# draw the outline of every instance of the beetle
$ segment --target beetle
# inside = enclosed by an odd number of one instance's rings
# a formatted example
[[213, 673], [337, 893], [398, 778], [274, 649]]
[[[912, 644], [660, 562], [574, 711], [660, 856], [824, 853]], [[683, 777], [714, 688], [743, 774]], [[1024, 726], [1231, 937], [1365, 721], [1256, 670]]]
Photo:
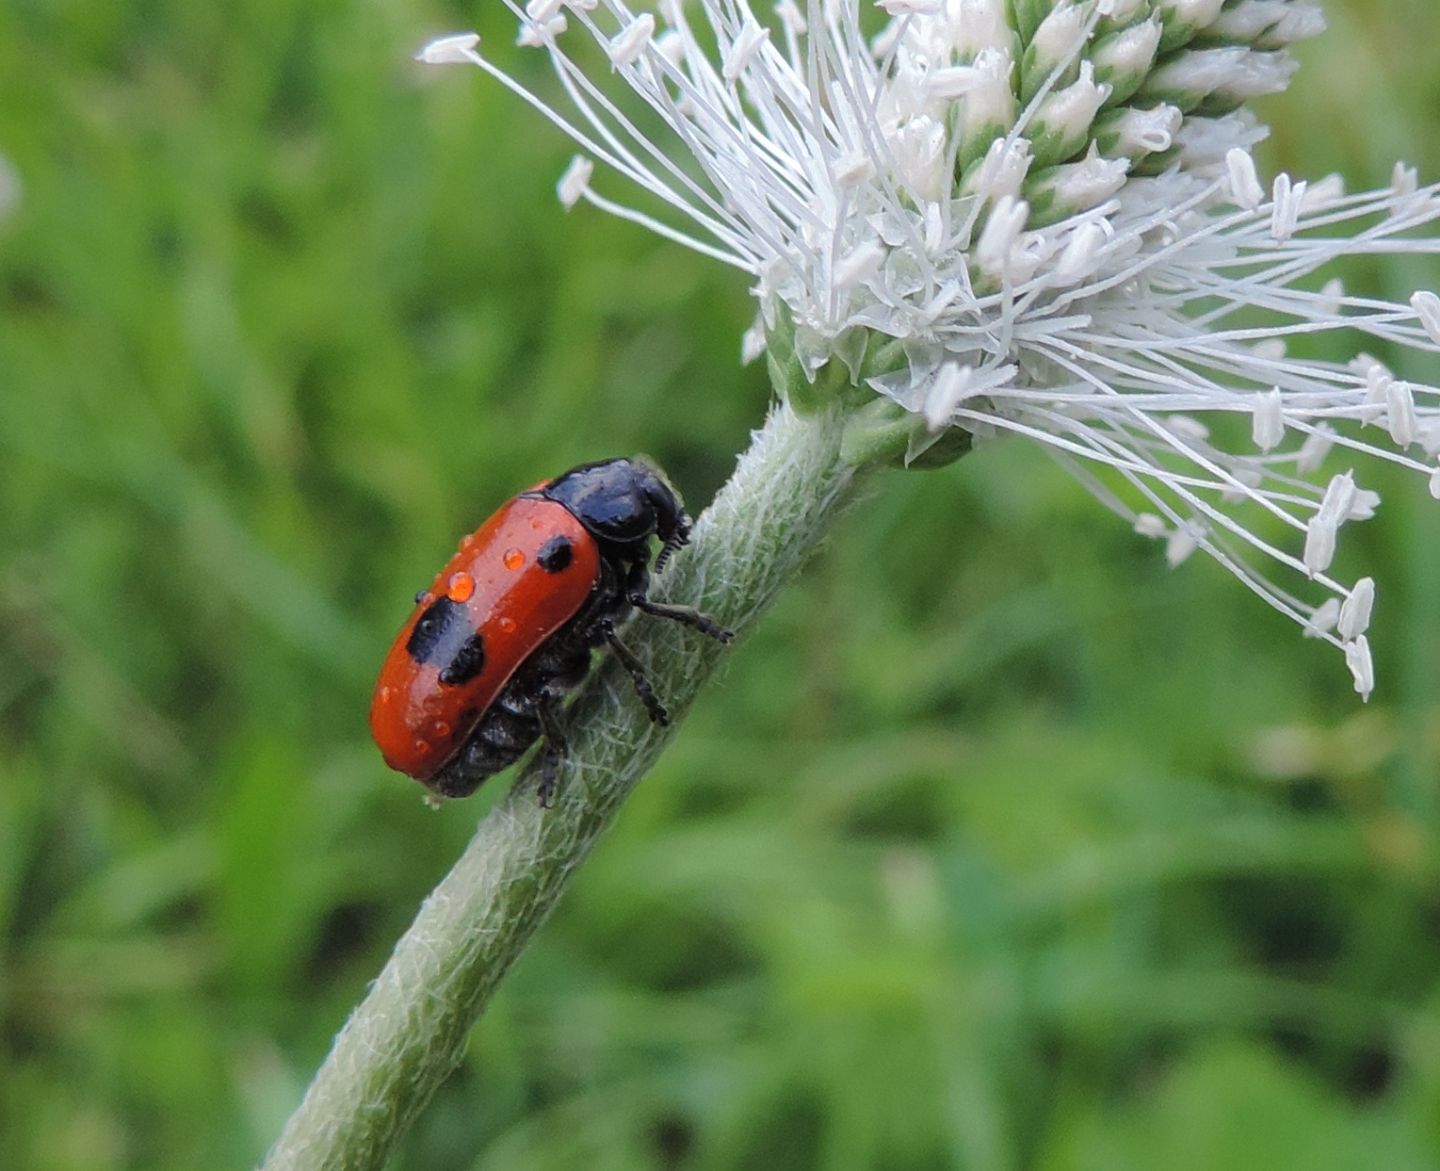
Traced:
[[541, 804], [551, 803], [566, 744], [558, 719], [563, 696], [587, 677], [594, 647], [607, 646], [627, 672], [652, 721], [667, 725], [668, 715], [635, 656], [615, 633], [634, 610], [674, 621], [727, 644], [733, 633], [693, 607], [655, 602], [648, 597], [652, 538], [660, 541], [656, 572], [688, 541], [692, 525], [677, 494], [655, 469], [640, 460], [619, 458], [581, 465], [513, 497], [462, 542], [453, 557], [415, 598], [415, 608], [393, 643], [380, 672], [370, 710], [370, 730], [387, 764], [445, 797], [467, 797], [487, 778], [508, 766], [544, 737]]

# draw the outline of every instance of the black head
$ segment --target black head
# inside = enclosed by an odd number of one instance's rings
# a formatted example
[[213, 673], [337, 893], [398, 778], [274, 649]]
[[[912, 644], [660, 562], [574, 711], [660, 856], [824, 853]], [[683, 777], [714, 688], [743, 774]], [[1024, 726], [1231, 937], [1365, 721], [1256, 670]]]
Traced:
[[687, 543], [691, 524], [676, 493], [659, 473], [641, 461], [620, 458], [584, 465], [562, 474], [539, 491], [540, 495], [564, 505], [599, 541], [623, 545], [641, 545], [656, 535], [663, 544], [655, 566], [660, 570], [672, 552]]

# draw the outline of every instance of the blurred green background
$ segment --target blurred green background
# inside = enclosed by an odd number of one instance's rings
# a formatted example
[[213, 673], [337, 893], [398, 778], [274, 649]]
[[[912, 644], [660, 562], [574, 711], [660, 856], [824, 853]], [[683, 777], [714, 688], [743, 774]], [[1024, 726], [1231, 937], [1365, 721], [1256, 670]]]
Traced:
[[[436, 814], [378, 760], [364, 726], [373, 673], [414, 592], [472, 525], [517, 488], [587, 458], [645, 450], [703, 507], [766, 409], [764, 374], [736, 362], [750, 307], [742, 278], [589, 209], [563, 215], [552, 194], [571, 147], [477, 71], [420, 69], [409, 56], [429, 35], [479, 25], [502, 55], [545, 87], [543, 59], [505, 50], [514, 28], [497, 6], [431, 2], [7, 0], [0, 8], [0, 149], [24, 181], [23, 201], [0, 235], [0, 1168], [43, 1171], [245, 1167], [270, 1143], [348, 1010], [504, 781]], [[1341, 571], [1378, 577], [1377, 696], [1360, 706], [1341, 662], [1199, 557], [1176, 572], [1036, 452], [1011, 443], [940, 472], [883, 478], [713, 688], [509, 980], [456, 1073], [395, 1159], [396, 1168], [1243, 1169], [1440, 1168], [1440, 511], [1417, 479], [1365, 472], [1387, 504], [1343, 542]], [[1332, 33], [1304, 46], [1297, 85], [1261, 109], [1277, 126], [1265, 165], [1383, 185], [1397, 156], [1440, 179], [1440, 11], [1428, 0], [1330, 2]], [[1396, 295], [1440, 283], [1433, 261], [1351, 269], [1352, 288]]]

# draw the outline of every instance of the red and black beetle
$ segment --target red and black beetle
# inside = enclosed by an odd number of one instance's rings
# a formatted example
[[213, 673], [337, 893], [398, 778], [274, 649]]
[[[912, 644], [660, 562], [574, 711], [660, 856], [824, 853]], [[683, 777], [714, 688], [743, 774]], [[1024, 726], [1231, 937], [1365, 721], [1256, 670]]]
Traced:
[[416, 599], [416, 608], [393, 644], [379, 676], [370, 712], [371, 731], [387, 763], [445, 797], [468, 796], [488, 777], [510, 765], [543, 735], [545, 754], [541, 801], [550, 802], [565, 744], [557, 716], [564, 695], [588, 674], [592, 648], [607, 644], [628, 672], [652, 719], [664, 725], [669, 718], [635, 658], [614, 633], [634, 609], [676, 621], [727, 643], [734, 635], [694, 608], [657, 603], [647, 597], [652, 537], [662, 542], [655, 570], [688, 541], [691, 523], [673, 489], [651, 468], [638, 460], [615, 459], [582, 465], [514, 497], [462, 542], [456, 554]]

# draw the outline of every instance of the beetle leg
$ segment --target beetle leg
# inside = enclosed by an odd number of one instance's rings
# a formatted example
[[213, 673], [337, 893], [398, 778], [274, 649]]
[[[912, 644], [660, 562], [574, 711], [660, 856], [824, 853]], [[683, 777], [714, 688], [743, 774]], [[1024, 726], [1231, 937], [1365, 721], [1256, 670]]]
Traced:
[[669, 619], [690, 627], [723, 643], [730, 643], [734, 637], [734, 632], [720, 625], [708, 616], [693, 607], [660, 603], [649, 600], [642, 592], [633, 591], [626, 598], [630, 605], [646, 614]]
[[540, 805], [544, 808], [552, 807], [557, 788], [559, 767], [567, 751], [567, 743], [559, 721], [560, 696], [548, 688], [542, 688], [536, 708], [543, 735], [543, 749], [542, 780], [537, 794]]
[[600, 623], [600, 630], [607, 644], [630, 676], [636, 693], [646, 708], [652, 721], [662, 726], [670, 724], [668, 712], [655, 694], [639, 660], [617, 637], [613, 622], [607, 619]]

